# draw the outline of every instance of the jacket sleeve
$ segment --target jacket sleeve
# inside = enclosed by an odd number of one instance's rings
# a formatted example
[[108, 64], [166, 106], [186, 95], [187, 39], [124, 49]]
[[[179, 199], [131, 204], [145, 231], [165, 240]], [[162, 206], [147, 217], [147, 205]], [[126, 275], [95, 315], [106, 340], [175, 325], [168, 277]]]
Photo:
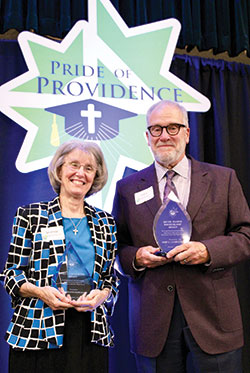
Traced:
[[115, 222], [113, 218], [109, 218], [109, 225], [106, 225], [107, 234], [106, 239], [108, 256], [103, 268], [101, 277], [102, 281], [102, 285], [101, 288], [107, 288], [111, 290], [109, 298], [105, 301], [104, 305], [109, 316], [113, 314], [115, 304], [118, 298], [118, 287], [120, 282], [118, 276], [117, 278], [116, 272], [114, 268], [115, 259], [117, 251], [117, 230]]
[[12, 235], [9, 252], [3, 273], [4, 279], [4, 285], [7, 292], [11, 297], [12, 307], [16, 307], [15, 306], [19, 298], [19, 290], [23, 283], [28, 282], [27, 277], [30, 255], [32, 247], [32, 242], [31, 240], [32, 236], [29, 225], [29, 220], [27, 216], [27, 210], [21, 207], [19, 207], [14, 218], [12, 230]]
[[[241, 262], [250, 258], [250, 215], [249, 208], [241, 187], [234, 170], [231, 170], [228, 182], [224, 184], [224, 193], [227, 197], [227, 206], [221, 206], [220, 215], [224, 214], [227, 218], [225, 231], [210, 238], [202, 241], [208, 249], [211, 259], [211, 264], [208, 268], [208, 271], [215, 271], [222, 270], [227, 267], [231, 267]], [[216, 224], [216, 214], [214, 214], [214, 218], [212, 224]]]

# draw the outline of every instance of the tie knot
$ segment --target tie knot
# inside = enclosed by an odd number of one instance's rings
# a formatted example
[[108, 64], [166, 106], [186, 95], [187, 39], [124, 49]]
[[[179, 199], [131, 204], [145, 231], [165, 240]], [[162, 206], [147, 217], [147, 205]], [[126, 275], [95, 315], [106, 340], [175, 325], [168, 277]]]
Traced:
[[174, 170], [170, 170], [166, 172], [166, 177], [168, 180], [172, 180], [172, 179], [176, 173]]

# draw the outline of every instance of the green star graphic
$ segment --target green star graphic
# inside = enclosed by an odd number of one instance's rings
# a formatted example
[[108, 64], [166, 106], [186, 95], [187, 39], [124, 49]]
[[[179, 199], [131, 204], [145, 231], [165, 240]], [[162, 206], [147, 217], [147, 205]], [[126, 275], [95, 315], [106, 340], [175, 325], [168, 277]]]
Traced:
[[89, 16], [88, 22], [80, 20], [60, 43], [25, 31], [19, 35], [19, 42], [28, 68], [27, 72], [0, 87], [1, 97], [5, 98], [0, 104], [1, 111], [28, 131], [16, 162], [19, 171], [28, 172], [48, 166], [49, 162], [58, 146], [66, 140], [73, 138], [70, 131], [66, 131], [65, 117], [46, 110], [55, 107], [91, 99], [136, 114], [136, 116], [119, 120], [117, 135], [109, 139], [98, 141], [104, 153], [109, 172], [109, 181], [101, 194], [100, 207], [105, 206], [109, 211], [111, 198], [114, 191], [116, 180], [122, 177], [126, 167], [139, 169], [152, 162], [152, 156], [145, 139], [145, 115], [149, 106], [161, 99], [169, 99], [180, 102], [190, 111], [205, 111], [209, 109], [210, 104], [207, 98], [169, 72], [170, 66], [180, 30], [180, 25], [177, 20], [171, 19], [137, 27], [128, 28], [109, 0], [88, 0]]

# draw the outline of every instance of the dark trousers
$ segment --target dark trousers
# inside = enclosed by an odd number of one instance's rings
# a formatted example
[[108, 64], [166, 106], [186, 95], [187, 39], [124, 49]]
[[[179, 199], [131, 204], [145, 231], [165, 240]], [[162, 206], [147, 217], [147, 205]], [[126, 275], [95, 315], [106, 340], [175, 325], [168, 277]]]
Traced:
[[137, 367], [137, 373], [184, 373], [188, 372], [193, 373], [242, 373], [241, 353], [241, 349], [236, 350], [220, 354], [210, 355], [201, 350], [197, 343], [195, 341], [187, 324], [184, 316], [177, 296], [176, 296], [174, 309], [168, 336], [162, 352], [157, 358], [149, 358], [139, 355], [135, 355]]

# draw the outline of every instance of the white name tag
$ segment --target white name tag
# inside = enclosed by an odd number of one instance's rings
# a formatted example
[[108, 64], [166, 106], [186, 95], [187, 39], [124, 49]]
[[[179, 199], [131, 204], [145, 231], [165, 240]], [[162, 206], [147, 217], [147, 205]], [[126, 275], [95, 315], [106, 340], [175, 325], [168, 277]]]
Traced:
[[148, 188], [139, 192], [135, 193], [134, 196], [136, 205], [142, 204], [143, 203], [153, 198], [154, 197], [154, 193], [153, 188], [152, 186]]
[[47, 242], [51, 240], [61, 240], [65, 238], [63, 227], [64, 226], [54, 226], [56, 227], [42, 228], [41, 229], [42, 239]]

